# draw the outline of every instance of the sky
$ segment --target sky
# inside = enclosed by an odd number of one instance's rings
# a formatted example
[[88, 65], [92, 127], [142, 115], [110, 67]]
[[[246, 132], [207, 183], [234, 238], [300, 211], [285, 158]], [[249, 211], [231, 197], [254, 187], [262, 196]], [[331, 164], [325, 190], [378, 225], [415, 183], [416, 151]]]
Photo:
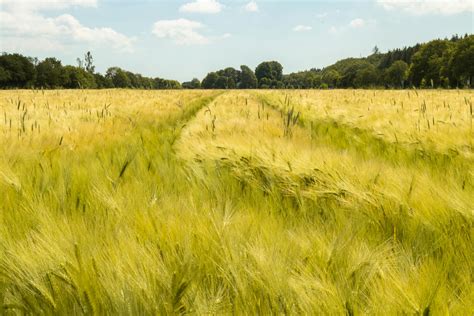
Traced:
[[0, 52], [17, 53], [39, 58], [56, 57], [66, 64], [76, 65], [76, 59], [91, 50], [97, 70], [103, 73], [108, 67], [116, 66], [148, 76], [186, 81], [195, 77], [202, 79], [208, 72], [228, 67], [238, 68], [244, 64], [254, 69], [261, 61], [276, 60], [283, 65], [285, 73], [327, 66], [343, 58], [368, 56], [376, 44], [382, 52], [456, 34], [474, 34], [474, 0], [409, 0], [283, 1], [258, 0], [252, 1], [198, 0], [0, 0]]

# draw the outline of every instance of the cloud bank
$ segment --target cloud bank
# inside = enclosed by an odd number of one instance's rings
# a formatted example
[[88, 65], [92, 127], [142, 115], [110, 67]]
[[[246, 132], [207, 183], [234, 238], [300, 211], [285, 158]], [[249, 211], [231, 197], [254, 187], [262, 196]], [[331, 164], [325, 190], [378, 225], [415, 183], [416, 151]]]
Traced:
[[0, 12], [0, 34], [2, 38], [2, 50], [23, 50], [33, 48], [40, 48], [45, 51], [52, 51], [64, 48], [71, 45], [77, 44], [106, 45], [118, 50], [131, 52], [133, 49], [132, 44], [134, 39], [116, 31], [108, 27], [88, 27], [82, 24], [73, 16], [69, 14], [62, 14], [55, 17], [46, 17], [43, 12], [48, 11], [62, 10], [77, 6], [86, 7], [97, 7], [97, 0], [72, 0], [68, 1], [54, 0], [31, 1], [25, 0], [0, 0], [1, 7]]
[[166, 38], [170, 39], [177, 44], [182, 45], [205, 44], [209, 43], [210, 40], [206, 37], [198, 32], [198, 30], [202, 29], [204, 25], [199, 22], [194, 21], [186, 19], [178, 19], [174, 20], [162, 20], [155, 22], [153, 27], [152, 32], [156, 37], [161, 38]]

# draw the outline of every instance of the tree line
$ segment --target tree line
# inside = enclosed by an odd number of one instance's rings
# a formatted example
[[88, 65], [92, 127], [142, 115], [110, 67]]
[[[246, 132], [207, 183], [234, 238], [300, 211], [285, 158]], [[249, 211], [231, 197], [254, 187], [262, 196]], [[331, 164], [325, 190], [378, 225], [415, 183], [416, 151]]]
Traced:
[[470, 87], [474, 76], [474, 35], [467, 35], [460, 37], [456, 35], [449, 39], [438, 39], [425, 43], [381, 53], [376, 46], [371, 55], [361, 58], [349, 58], [341, 60], [323, 69], [313, 69], [284, 75], [282, 65], [276, 61], [264, 62], [257, 66], [254, 73], [246, 66], [241, 66], [240, 71], [233, 68], [228, 68], [210, 73], [202, 80], [202, 88], [208, 89], [261, 88], [299, 89], [330, 88], [369, 88], [373, 87], [396, 88], [412, 87], [423, 88], [455, 88]]
[[110, 67], [104, 75], [96, 72], [91, 53], [87, 52], [83, 59], [77, 58], [78, 66], [73, 66], [69, 65], [63, 66], [60, 60], [50, 57], [40, 61], [36, 58], [27, 57], [20, 54], [9, 54], [3, 53], [0, 57], [0, 88], [42, 88], [53, 89], [58, 88], [79, 89], [129, 88], [152, 89], [178, 89], [182, 87], [178, 81], [159, 78], [150, 78], [123, 69], [119, 67]]
[[361, 58], [346, 58], [322, 69], [313, 69], [283, 75], [283, 67], [278, 61], [267, 61], [260, 64], [253, 70], [244, 64], [238, 70], [231, 67], [208, 73], [202, 82], [196, 78], [190, 81], [181, 83], [177, 81], [158, 78], [150, 78], [116, 67], [110, 67], [104, 75], [96, 72], [90, 51], [82, 59], [77, 59], [78, 66], [63, 65], [58, 59], [50, 57], [42, 61], [18, 54], [3, 53], [0, 57], [0, 88], [86, 88], [90, 89], [99, 88], [182, 89], [251, 89], [258, 88], [265, 89], [364, 88], [380, 87], [389, 88], [415, 87], [420, 88], [456, 88], [471, 87], [474, 74], [474, 35], [466, 35], [462, 37], [456, 35], [448, 39], [437, 39], [429, 42], [381, 53], [376, 46], [371, 55]]

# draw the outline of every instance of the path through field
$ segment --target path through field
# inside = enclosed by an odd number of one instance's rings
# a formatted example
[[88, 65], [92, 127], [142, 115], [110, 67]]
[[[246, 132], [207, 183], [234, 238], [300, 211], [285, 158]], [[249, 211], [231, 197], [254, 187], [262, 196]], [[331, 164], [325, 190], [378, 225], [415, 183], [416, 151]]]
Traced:
[[[464, 106], [473, 96], [423, 92], [404, 100], [404, 114], [398, 122], [395, 107], [388, 124], [364, 120], [367, 96], [376, 92], [325, 92], [241, 91], [157, 92], [113, 90], [105, 92], [0, 92], [0, 108], [5, 118], [0, 127], [0, 144], [6, 149], [0, 159], [0, 305], [0, 313], [67, 314], [386, 314], [470, 314], [474, 311], [473, 258], [474, 189], [473, 136]], [[363, 104], [356, 119], [331, 112], [330, 104], [349, 99]], [[434, 115], [451, 125], [416, 126], [427, 118], [415, 111], [423, 101], [427, 106], [426, 115]], [[379, 105], [393, 106], [391, 92], [379, 93]], [[401, 131], [391, 135], [402, 126], [413, 128], [412, 135]], [[327, 114], [315, 103], [325, 100]], [[449, 135], [431, 144], [441, 132]], [[445, 99], [452, 100], [442, 109]], [[410, 141], [414, 134], [419, 142]]]

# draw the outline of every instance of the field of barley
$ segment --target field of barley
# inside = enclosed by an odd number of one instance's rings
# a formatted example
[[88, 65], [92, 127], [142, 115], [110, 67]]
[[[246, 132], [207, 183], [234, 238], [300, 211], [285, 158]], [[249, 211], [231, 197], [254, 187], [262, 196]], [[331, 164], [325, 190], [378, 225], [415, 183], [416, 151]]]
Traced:
[[285, 90], [214, 91], [210, 90], [161, 91], [117, 90], [13, 90], [0, 92], [0, 315], [45, 314], [81, 315], [86, 314], [184, 314], [401, 315], [474, 315], [474, 92], [470, 90], [331, 90], [327, 91]]

